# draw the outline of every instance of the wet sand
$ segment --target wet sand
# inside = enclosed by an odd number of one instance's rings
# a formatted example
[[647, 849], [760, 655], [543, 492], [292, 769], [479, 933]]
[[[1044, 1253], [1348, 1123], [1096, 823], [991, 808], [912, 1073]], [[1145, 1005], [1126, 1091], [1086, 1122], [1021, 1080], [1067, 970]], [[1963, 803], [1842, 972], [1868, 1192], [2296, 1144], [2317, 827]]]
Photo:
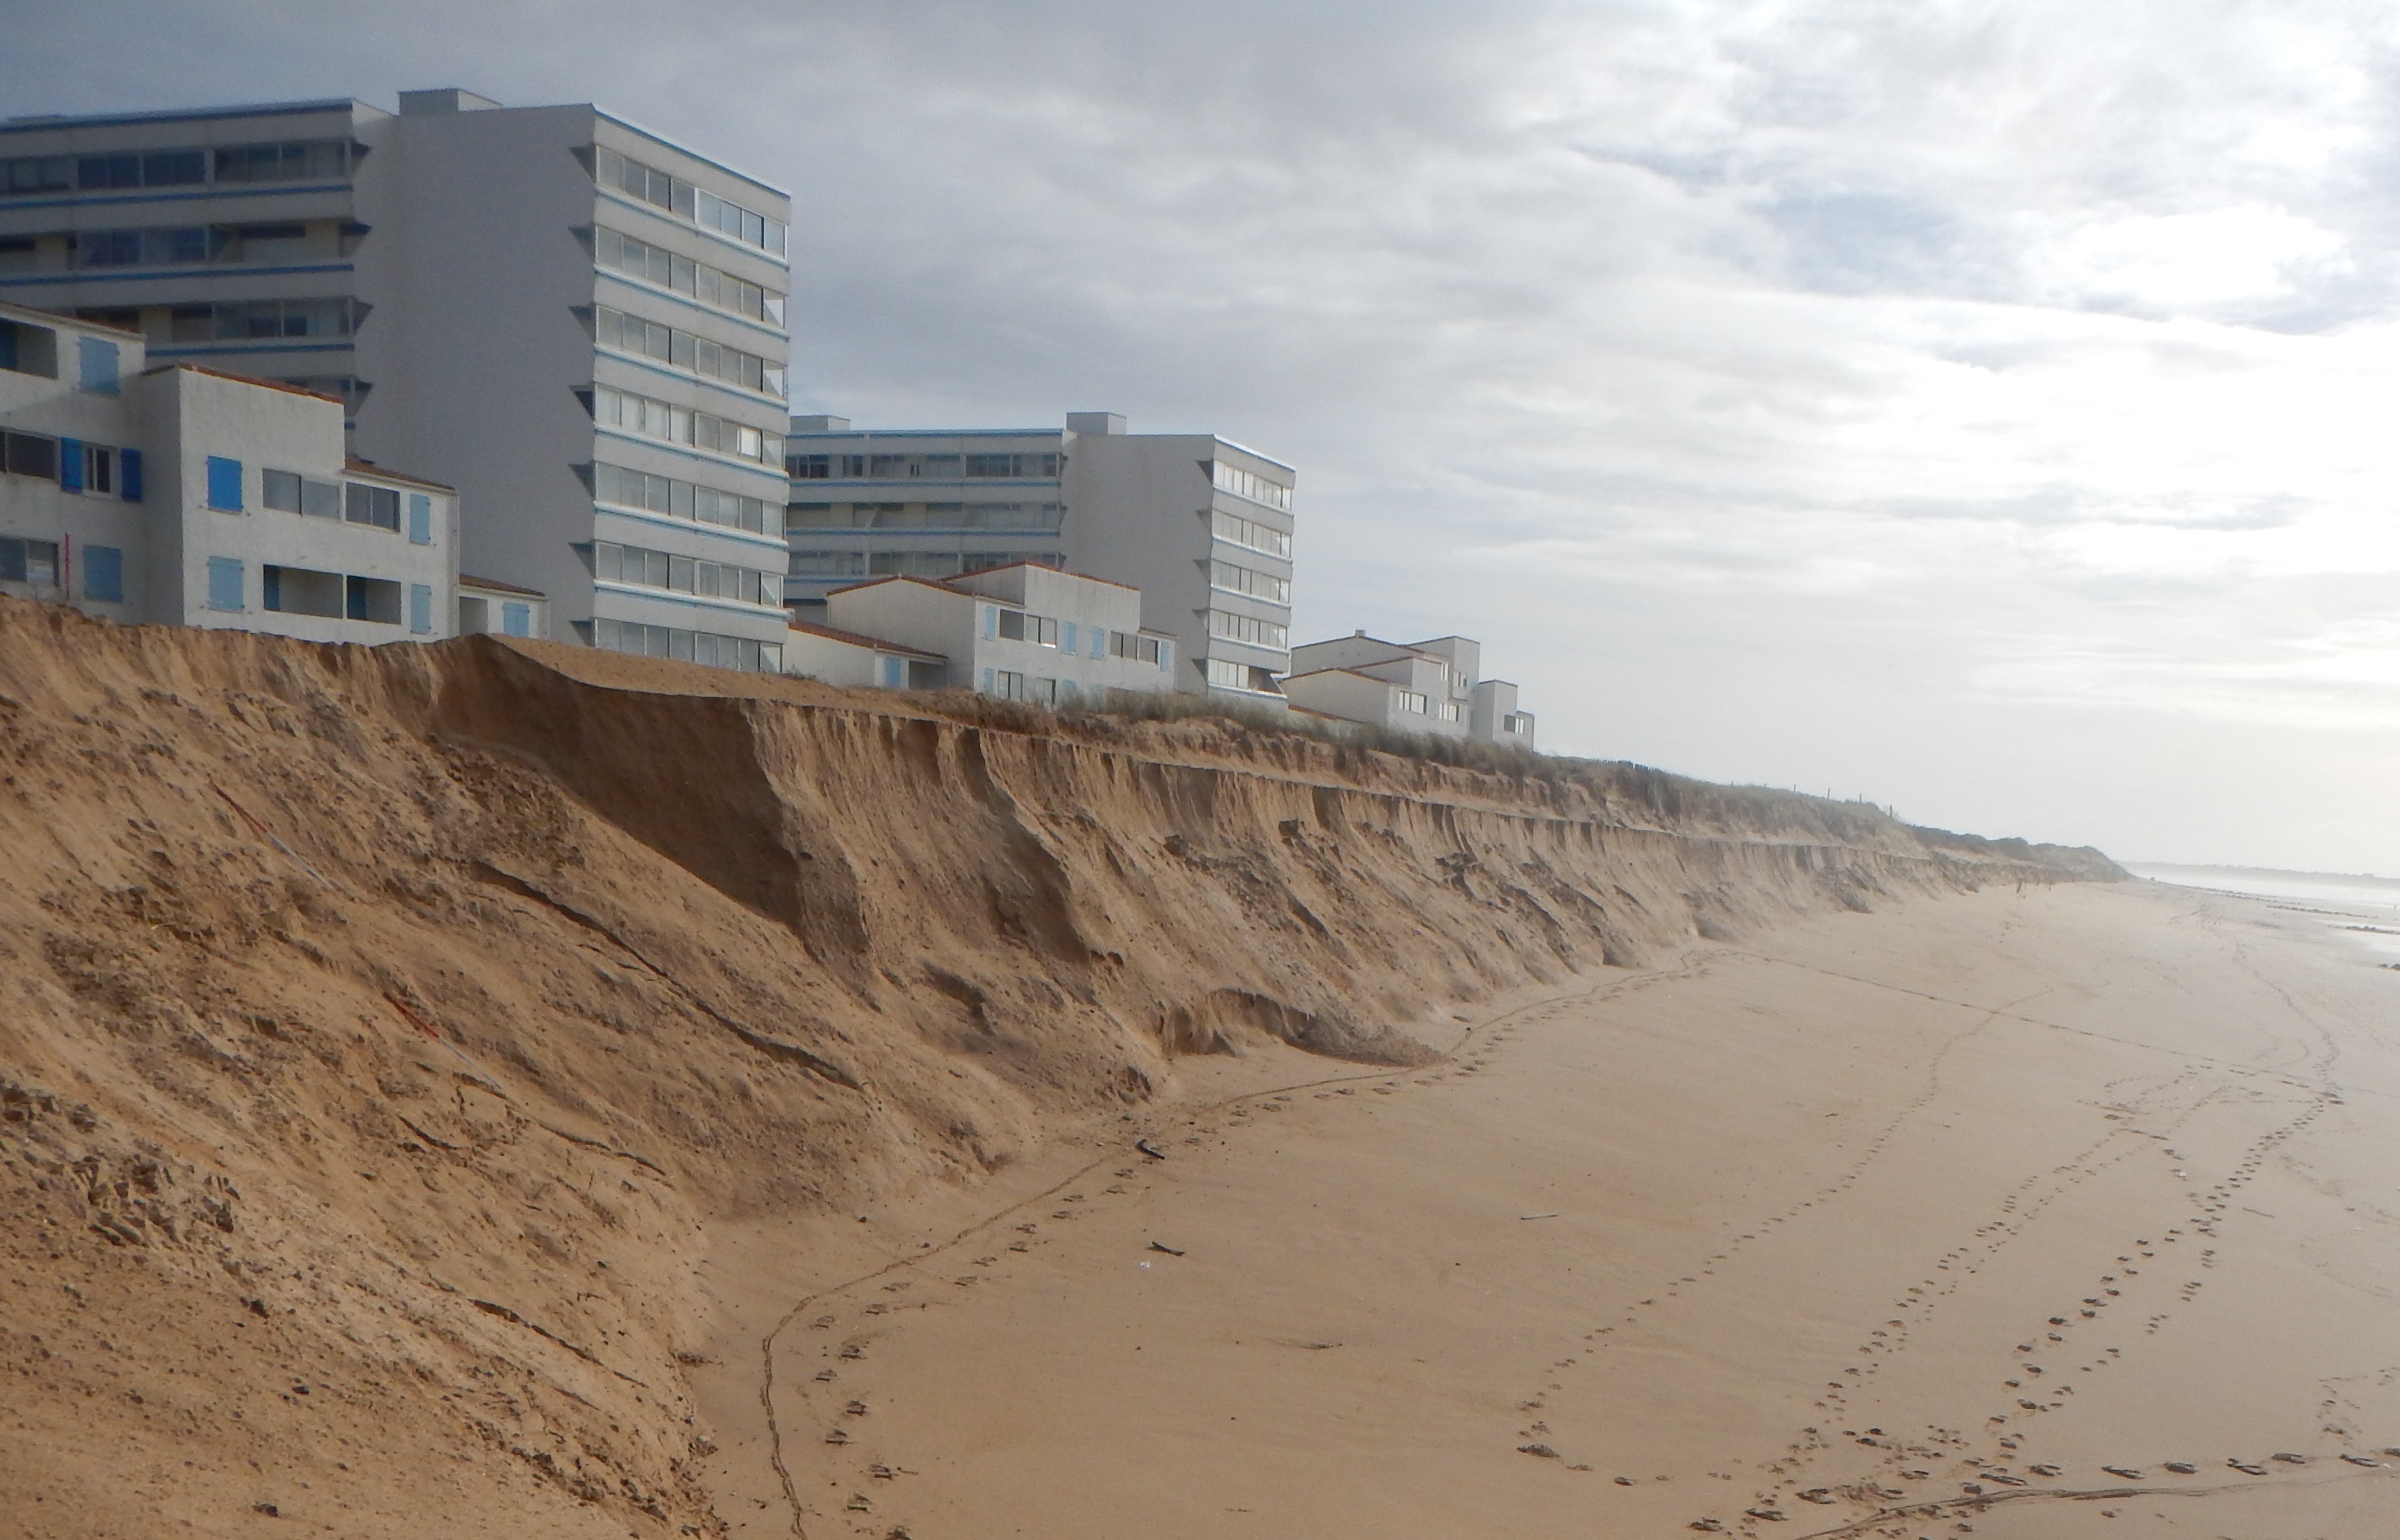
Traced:
[[893, 1213], [716, 1234], [710, 1275], [721, 1316], [700, 1398], [719, 1450], [707, 1475], [736, 1536], [1084, 1537], [1681, 1535], [1700, 1525], [1766, 1535], [2364, 1535], [2389, 1533], [2399, 1488], [2400, 1324], [2400, 974], [2266, 904], [2123, 883], [1922, 901], [1699, 948], [1657, 972], [1604, 971], [1454, 1025], [1455, 1056], [1421, 1071], [1375, 1073], [1273, 1047], [1194, 1068], [1195, 1102], [1093, 1127], [986, 1187]]

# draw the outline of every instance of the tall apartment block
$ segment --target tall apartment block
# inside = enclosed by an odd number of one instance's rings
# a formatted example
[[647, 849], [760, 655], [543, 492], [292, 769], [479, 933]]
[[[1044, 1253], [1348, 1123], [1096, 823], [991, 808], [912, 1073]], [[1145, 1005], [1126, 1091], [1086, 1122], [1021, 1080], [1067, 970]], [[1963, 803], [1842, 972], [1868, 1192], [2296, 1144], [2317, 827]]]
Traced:
[[546, 596], [557, 637], [740, 668], [778, 668], [786, 622], [783, 603], [788, 196], [588, 104], [506, 108], [462, 90], [403, 91], [397, 114], [348, 99], [193, 111], [8, 120], [0, 126], [0, 298], [139, 332], [154, 363], [184, 362], [306, 386], [344, 402], [352, 452], [457, 487], [466, 568]]
[[1221, 692], [1280, 707], [1279, 678], [1289, 668], [1294, 470], [1212, 434], [1131, 434], [1114, 413], [1071, 413], [1061, 429], [864, 430], [839, 417], [796, 417], [790, 421], [787, 597], [799, 620], [820, 622], [827, 593], [875, 577], [947, 578], [1022, 562], [1056, 566], [1139, 589], [1143, 629], [1176, 638], [1176, 688], [1187, 692]]

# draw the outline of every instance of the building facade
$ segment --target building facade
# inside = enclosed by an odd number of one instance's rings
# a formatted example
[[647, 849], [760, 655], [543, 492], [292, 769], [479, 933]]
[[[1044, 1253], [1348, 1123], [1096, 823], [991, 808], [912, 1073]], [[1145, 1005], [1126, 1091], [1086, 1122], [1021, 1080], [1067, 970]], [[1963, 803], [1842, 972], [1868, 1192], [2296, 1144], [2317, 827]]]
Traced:
[[[883, 661], [878, 685], [959, 688], [1054, 707], [1101, 707], [1116, 693], [1164, 694], [1176, 688], [1177, 639], [1142, 627], [1143, 595], [1126, 586], [1030, 563], [1017, 563], [937, 581], [913, 577], [886, 577], [833, 592], [826, 604], [832, 631], [853, 645], [867, 639], [913, 660], [905, 675]], [[819, 667], [800, 670], [835, 683], [850, 682], [830, 674], [839, 656], [822, 646], [801, 653]]]
[[0, 593], [65, 604], [117, 621], [249, 629], [332, 643], [438, 639], [457, 632], [457, 498], [449, 488], [348, 456], [341, 402], [283, 384], [246, 379], [187, 364], [149, 367], [140, 335], [0, 303]]
[[1534, 748], [1534, 715], [1518, 710], [1518, 688], [1511, 682], [1480, 677], [1480, 645], [1472, 639], [1452, 635], [1411, 644], [1386, 643], [1358, 631], [1349, 636], [1294, 647], [1290, 674], [1282, 686], [1293, 706], [1325, 716], [1401, 731]]
[[1289, 667], [1294, 470], [1212, 434], [1131, 434], [1114, 413], [1072, 413], [1061, 430], [857, 430], [840, 417], [794, 417], [787, 444], [791, 480], [785, 526], [791, 563], [786, 593], [798, 618], [811, 622], [831, 593], [866, 579], [907, 576], [937, 581], [1022, 562], [1061, 568], [1139, 589], [1143, 628], [1176, 642], [1172, 688], [1189, 693], [1215, 692], [1280, 708], [1279, 679]]
[[506, 108], [462, 90], [403, 91], [397, 114], [348, 99], [198, 111], [15, 120], [0, 125], [0, 297], [137, 331], [157, 357], [285, 380], [340, 397], [356, 455], [415, 468], [461, 489], [469, 569], [547, 595], [560, 638], [737, 667], [778, 669], [782, 646], [788, 198], [780, 191], [588, 104]]

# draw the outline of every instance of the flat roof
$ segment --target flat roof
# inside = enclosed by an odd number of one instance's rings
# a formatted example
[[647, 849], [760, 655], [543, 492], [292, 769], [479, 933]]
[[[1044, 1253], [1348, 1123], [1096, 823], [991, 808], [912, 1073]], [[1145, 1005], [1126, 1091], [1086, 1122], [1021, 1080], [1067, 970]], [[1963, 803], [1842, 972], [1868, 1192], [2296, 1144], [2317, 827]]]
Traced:
[[931, 661], [948, 661], [944, 655], [928, 652], [863, 634], [794, 619], [787, 621], [788, 629], [855, 646], [905, 655], [911, 658]]
[[373, 461], [353, 457], [346, 457], [346, 469], [355, 471], [447, 492], [455, 492], [456, 488], [447, 484], [443, 484], [385, 468]]
[[241, 117], [299, 116], [367, 107], [371, 112], [386, 112], [351, 97], [292, 102], [243, 104], [204, 108], [170, 109], [133, 113], [25, 115], [0, 120], [0, 134], [48, 130], [62, 128], [85, 128]]
[[475, 577], [462, 572], [457, 579], [460, 586], [490, 590], [495, 592], [509, 593], [546, 599], [547, 595], [541, 591], [498, 580]]
[[1057, 428], [995, 429], [795, 429], [786, 434], [787, 439], [975, 437], [1062, 437], [1065, 429]]

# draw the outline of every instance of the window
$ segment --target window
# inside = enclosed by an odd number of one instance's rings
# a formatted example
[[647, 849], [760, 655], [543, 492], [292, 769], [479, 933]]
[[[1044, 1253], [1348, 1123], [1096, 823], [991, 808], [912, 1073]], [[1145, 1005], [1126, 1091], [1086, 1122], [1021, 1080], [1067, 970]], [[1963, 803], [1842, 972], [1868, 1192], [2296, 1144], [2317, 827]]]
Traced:
[[261, 472], [262, 503], [265, 508], [320, 517], [340, 517], [343, 510], [343, 489], [341, 484], [307, 478], [296, 472], [263, 469]]
[[596, 423], [642, 437], [680, 444], [747, 461], [780, 468], [784, 458], [784, 436], [700, 412], [606, 387], [595, 387], [592, 393], [592, 410]]
[[1459, 702], [1452, 701], [1441, 702], [1439, 715], [1446, 722], [1456, 723], [1462, 721], [1462, 709]]
[[345, 579], [347, 619], [375, 623], [397, 625], [402, 622], [402, 585], [397, 581], [352, 575]]
[[688, 296], [707, 305], [780, 328], [785, 321], [784, 294], [604, 226], [594, 231], [595, 258], [601, 266]]
[[344, 485], [344, 517], [347, 523], [364, 525], [397, 532], [400, 527], [400, 493], [394, 489], [353, 482]]
[[0, 159], [0, 197], [20, 197], [39, 193], [70, 191], [73, 186], [74, 161], [68, 157], [48, 156]]
[[36, 266], [39, 257], [40, 244], [36, 238], [29, 236], [0, 237], [0, 269], [23, 269]]
[[747, 244], [781, 256], [788, 249], [785, 225], [697, 188], [688, 182], [603, 146], [594, 146], [594, 171], [600, 184]]
[[433, 541], [431, 501], [430, 495], [412, 493], [408, 498], [409, 524], [408, 538], [412, 544], [424, 545], [430, 544]]
[[1109, 652], [1112, 656], [1136, 662], [1165, 666], [1164, 645], [1160, 638], [1122, 632], [1111, 632], [1109, 635]]
[[77, 269], [129, 266], [150, 267], [206, 265], [223, 251], [225, 236], [206, 226], [191, 226], [75, 232], [69, 237], [69, 263]]
[[85, 491], [97, 494], [111, 494], [117, 490], [117, 451], [108, 446], [94, 444], [80, 445], [81, 468], [81, 484]]
[[675, 368], [782, 400], [784, 388], [784, 367], [767, 359], [606, 307], [593, 307], [595, 343], [604, 348], [643, 356]]
[[769, 532], [770, 504], [763, 499], [603, 463], [595, 463], [591, 470], [595, 501], [620, 508], [649, 511], [763, 534]]
[[1262, 693], [1277, 693], [1274, 675], [1264, 668], [1215, 658], [1204, 660], [1203, 668], [1207, 682], [1212, 687]]
[[1211, 561], [1210, 566], [1210, 582], [1212, 587], [1229, 592], [1240, 593], [1280, 605], [1289, 605], [1290, 597], [1290, 579], [1287, 578], [1220, 561]]
[[600, 579], [756, 605], [780, 606], [783, 602], [783, 575], [607, 541], [596, 541], [593, 548], [593, 575]]
[[519, 601], [502, 601], [502, 634], [513, 637], [529, 638], [531, 634], [531, 605]]
[[1290, 507], [1291, 488], [1271, 481], [1254, 472], [1218, 461], [1211, 464], [1212, 484], [1219, 489], [1276, 510], [1288, 511]]
[[0, 457], [4, 457], [6, 470], [9, 473], [55, 481], [59, 474], [59, 441], [45, 435], [9, 431], [0, 436], [6, 443], [0, 445]]
[[57, 542], [13, 538], [0, 538], [0, 580], [54, 588], [60, 581], [60, 547]]
[[56, 333], [48, 328], [0, 319], [0, 370], [53, 378], [57, 377]]
[[433, 629], [433, 589], [428, 584], [410, 584], [408, 590], [409, 630], [416, 634], [430, 634]]
[[124, 601], [123, 553], [121, 548], [87, 544], [82, 549], [84, 597], [91, 602], [120, 603]]
[[219, 149], [214, 154], [215, 180], [220, 183], [262, 183], [345, 179], [365, 155], [365, 147], [341, 140], [250, 144]]
[[1207, 616], [1209, 634], [1257, 647], [1281, 650], [1288, 647], [1288, 628], [1281, 624], [1248, 616], [1212, 609]]
[[351, 335], [371, 307], [349, 297], [315, 299], [268, 300], [175, 306], [170, 311], [170, 339], [176, 342]]
[[242, 612], [245, 607], [244, 563], [236, 558], [213, 556], [208, 558], [206, 571], [206, 608], [227, 612]]
[[968, 478], [1054, 478], [1059, 474], [1060, 457], [1057, 452], [1011, 454], [992, 453], [964, 455], [964, 475]]
[[707, 665], [755, 672], [780, 673], [782, 668], [781, 645], [715, 634], [603, 619], [593, 622], [593, 645], [609, 650], [701, 662]]
[[341, 574], [267, 564], [262, 569], [262, 606], [266, 611], [340, 619], [345, 613], [345, 579]]
[[79, 388], [89, 392], [110, 395], [118, 394], [120, 372], [120, 351], [116, 343], [102, 338], [80, 336], [78, 342]]
[[1060, 629], [1058, 620], [1011, 608], [1002, 608], [998, 610], [997, 634], [999, 639], [1017, 640], [1052, 647], [1060, 647]]
[[243, 474], [241, 461], [212, 456], [206, 459], [206, 489], [207, 506], [214, 510], [235, 512], [243, 511]]
[[1394, 693], [1394, 708], [1399, 712], [1417, 715], [1425, 715], [1428, 710], [1428, 697], [1424, 693], [1397, 688]]
[[1289, 559], [1291, 553], [1291, 537], [1289, 533], [1224, 511], [1211, 511], [1212, 533], [1215, 538], [1267, 554]]
[[905, 687], [907, 680], [907, 661], [898, 657], [885, 656], [879, 659], [880, 682], [882, 688], [900, 688]]
[[829, 479], [831, 457], [825, 455], [795, 455], [787, 457], [786, 466], [787, 475], [794, 480], [815, 480]]
[[790, 577], [811, 579], [864, 577], [866, 572], [866, 557], [864, 552], [832, 551], [794, 551], [789, 554], [787, 570]]
[[76, 162], [76, 184], [82, 190], [198, 184], [207, 181], [207, 153], [200, 149], [110, 154], [79, 157]]

